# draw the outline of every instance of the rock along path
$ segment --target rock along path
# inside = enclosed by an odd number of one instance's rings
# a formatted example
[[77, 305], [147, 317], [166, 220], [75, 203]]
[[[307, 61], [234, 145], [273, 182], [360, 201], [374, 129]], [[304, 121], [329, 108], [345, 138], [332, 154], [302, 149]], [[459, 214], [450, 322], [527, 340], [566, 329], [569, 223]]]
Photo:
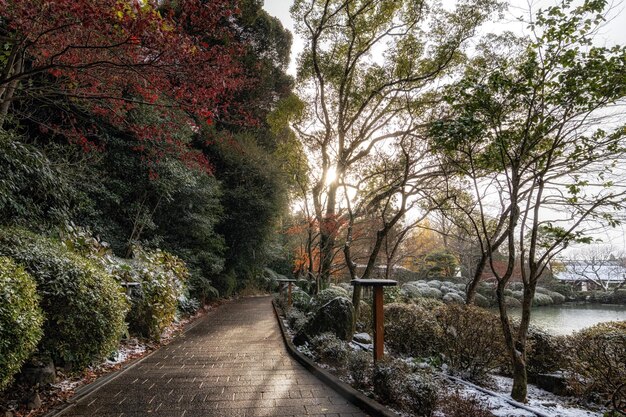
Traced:
[[223, 305], [205, 317], [193, 328], [101, 387], [61, 412], [62, 417], [78, 416], [99, 417], [153, 416], [158, 417], [247, 416], [366, 416], [363, 412], [345, 400], [302, 367], [287, 352], [272, 309], [270, 297], [242, 298]]

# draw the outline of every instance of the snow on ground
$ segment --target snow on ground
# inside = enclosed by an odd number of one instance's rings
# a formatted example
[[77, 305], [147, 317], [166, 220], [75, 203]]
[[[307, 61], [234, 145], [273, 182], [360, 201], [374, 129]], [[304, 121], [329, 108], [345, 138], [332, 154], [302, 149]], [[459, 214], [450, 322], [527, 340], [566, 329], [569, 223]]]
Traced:
[[132, 339], [128, 342], [120, 345], [117, 351], [110, 357], [106, 361], [103, 365], [106, 366], [113, 366], [124, 363], [128, 360], [141, 356], [145, 353], [147, 349], [147, 344], [139, 343], [136, 339]]
[[[509, 394], [512, 386], [512, 379], [500, 376], [492, 376], [496, 387], [495, 392], [498, 396], [490, 395], [470, 386], [460, 383], [450, 382], [463, 395], [468, 397], [472, 396], [478, 399], [489, 408], [492, 413], [499, 417], [534, 417], [539, 414], [512, 405], [506, 400], [513, 401]], [[543, 415], [553, 417], [601, 417], [602, 414], [583, 409], [567, 404], [567, 398], [558, 396], [529, 384], [528, 387], [528, 402], [526, 406], [531, 409], [535, 410]]]

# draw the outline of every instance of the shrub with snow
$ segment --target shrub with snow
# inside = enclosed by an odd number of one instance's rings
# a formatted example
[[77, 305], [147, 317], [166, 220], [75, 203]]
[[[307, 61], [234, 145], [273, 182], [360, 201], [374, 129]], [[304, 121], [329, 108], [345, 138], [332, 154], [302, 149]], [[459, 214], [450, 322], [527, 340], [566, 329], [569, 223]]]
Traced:
[[349, 352], [347, 343], [339, 339], [338, 337], [331, 333], [323, 333], [311, 339], [310, 344], [310, 349], [315, 355], [317, 360], [330, 365], [337, 366], [341, 366], [345, 365], [348, 358], [348, 354]]
[[440, 351], [444, 354], [446, 362], [452, 370], [472, 380], [480, 380], [488, 373], [500, 367], [506, 354], [500, 322], [497, 316], [486, 310], [475, 306], [445, 305], [438, 310], [437, 319], [443, 331], [442, 340], [440, 344]]
[[415, 415], [424, 416], [431, 416], [437, 403], [437, 394], [438, 388], [433, 378], [427, 373], [423, 371], [416, 372], [410, 365], [401, 360], [396, 359], [394, 360], [386, 359], [379, 362], [375, 365], [372, 380], [374, 392], [380, 401], [384, 403], [390, 404], [397, 408]]
[[432, 312], [413, 304], [395, 303], [385, 306], [385, 341], [388, 347], [399, 353], [409, 355], [416, 357], [424, 357], [436, 354], [442, 332]]
[[569, 382], [571, 387], [577, 394], [586, 396], [596, 400], [605, 400], [611, 397], [620, 384], [626, 382], [626, 321], [601, 323], [576, 333], [572, 337], [572, 346], [568, 363], [568, 368], [570, 376]]
[[360, 350], [356, 351], [350, 351], [348, 355], [347, 368], [355, 387], [366, 387], [372, 373], [373, 362], [371, 353]]

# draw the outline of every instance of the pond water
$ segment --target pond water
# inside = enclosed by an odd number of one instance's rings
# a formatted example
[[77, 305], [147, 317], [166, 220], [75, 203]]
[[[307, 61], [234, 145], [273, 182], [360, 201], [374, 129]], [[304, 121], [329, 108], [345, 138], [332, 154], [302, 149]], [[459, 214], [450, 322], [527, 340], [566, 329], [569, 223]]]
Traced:
[[[601, 322], [626, 320], [626, 305], [608, 305], [586, 304], [563, 304], [563, 305], [536, 307], [531, 311], [531, 324], [543, 329], [549, 333], [556, 335], [566, 335]], [[512, 317], [519, 317], [522, 311], [517, 309], [510, 311]]]

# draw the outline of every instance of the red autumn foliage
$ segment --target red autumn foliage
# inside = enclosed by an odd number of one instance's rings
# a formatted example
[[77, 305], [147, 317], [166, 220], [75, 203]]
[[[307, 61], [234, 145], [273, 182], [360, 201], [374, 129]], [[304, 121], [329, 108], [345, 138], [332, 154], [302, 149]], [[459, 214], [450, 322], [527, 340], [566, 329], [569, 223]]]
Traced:
[[[86, 127], [85, 119], [95, 116], [120, 130], [131, 134], [145, 144], [144, 151], [149, 158], [156, 159], [164, 155], [175, 155], [187, 163], [208, 168], [206, 159], [173, 138], [172, 132], [183, 126], [196, 128], [204, 123], [211, 124], [217, 120], [228, 121], [232, 118], [246, 120], [232, 103], [232, 96], [249, 83], [237, 61], [244, 48], [233, 36], [235, 29], [232, 16], [239, 12], [235, 1], [229, 0], [182, 0], [173, 2], [150, 0], [0, 0], [0, 37], [10, 49], [5, 54], [6, 62], [0, 61], [0, 127], [13, 107], [27, 108], [29, 103], [57, 103], [61, 119], [52, 122], [34, 112], [20, 115], [40, 125], [43, 129], [66, 136], [87, 150], [97, 147], [93, 143], [98, 133], [96, 127]], [[162, 110], [158, 120], [138, 121], [132, 112], [142, 105], [154, 106]]]

